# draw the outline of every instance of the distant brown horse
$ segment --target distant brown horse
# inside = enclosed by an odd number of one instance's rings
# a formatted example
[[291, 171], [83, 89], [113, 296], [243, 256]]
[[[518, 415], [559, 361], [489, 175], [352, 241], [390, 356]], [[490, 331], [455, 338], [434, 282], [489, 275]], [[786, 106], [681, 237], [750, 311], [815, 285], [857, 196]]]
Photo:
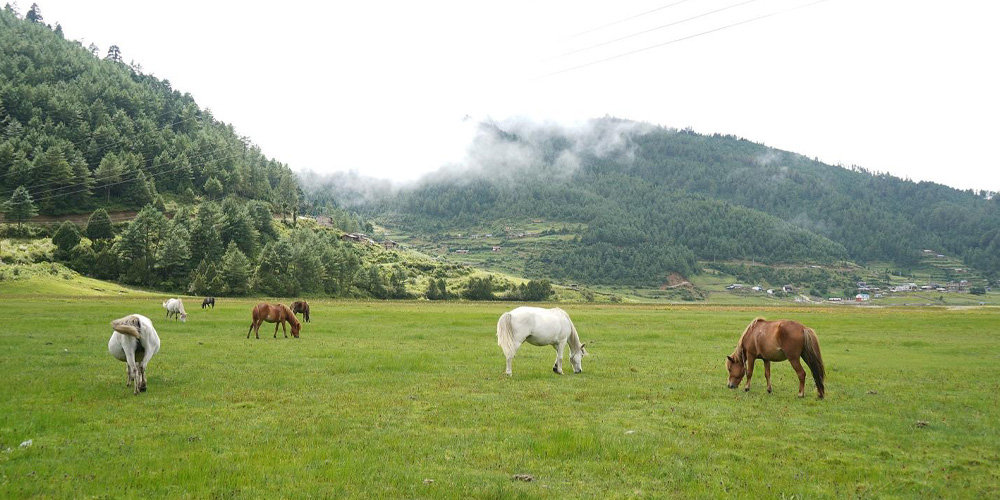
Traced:
[[293, 314], [302, 313], [304, 322], [310, 322], [310, 313], [309, 304], [305, 301], [294, 301], [291, 306], [291, 310]]
[[819, 398], [823, 398], [825, 393], [824, 381], [825, 371], [817, 337], [813, 330], [797, 322], [789, 320], [767, 321], [762, 318], [756, 318], [748, 326], [741, 337], [732, 355], [726, 357], [726, 367], [729, 372], [728, 387], [732, 389], [738, 387], [745, 373], [747, 379], [745, 391], [749, 391], [755, 360], [763, 359], [768, 393], [772, 392], [770, 376], [770, 362], [788, 360], [797, 374], [799, 381], [799, 397], [804, 397], [805, 372], [799, 360], [800, 356], [809, 367], [816, 385]]
[[259, 328], [263, 322], [276, 323], [275, 328], [274, 337], [275, 339], [279, 322], [285, 338], [288, 337], [284, 322], [288, 322], [291, 326], [292, 334], [295, 338], [299, 338], [299, 333], [301, 325], [289, 308], [282, 304], [273, 305], [266, 303], [260, 303], [252, 309], [252, 322], [247, 335], [248, 340], [251, 332], [254, 332], [255, 338], [259, 339]]

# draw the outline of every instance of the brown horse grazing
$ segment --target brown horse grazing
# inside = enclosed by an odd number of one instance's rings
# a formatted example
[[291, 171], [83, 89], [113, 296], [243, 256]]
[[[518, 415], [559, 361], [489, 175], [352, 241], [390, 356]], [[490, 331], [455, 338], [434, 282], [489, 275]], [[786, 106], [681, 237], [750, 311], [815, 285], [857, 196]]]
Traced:
[[285, 338], [288, 337], [285, 327], [286, 320], [291, 326], [292, 334], [295, 338], [299, 338], [299, 333], [301, 325], [289, 308], [282, 304], [273, 305], [266, 303], [260, 303], [252, 309], [252, 322], [247, 335], [248, 340], [251, 332], [254, 332], [255, 338], [259, 339], [259, 327], [263, 322], [276, 323], [275, 328], [274, 337], [275, 339], [279, 322]]
[[291, 306], [291, 310], [293, 314], [300, 313], [303, 315], [303, 320], [306, 322], [310, 322], [310, 318], [309, 311], [310, 313], [309, 304], [305, 301], [294, 301]]
[[799, 397], [804, 397], [805, 372], [799, 360], [800, 356], [809, 367], [816, 385], [819, 398], [823, 399], [825, 392], [824, 381], [825, 371], [817, 337], [813, 330], [797, 322], [789, 320], [767, 321], [762, 318], [756, 318], [749, 325], [741, 337], [734, 352], [726, 358], [726, 367], [729, 373], [728, 387], [732, 389], [738, 387], [745, 373], [747, 379], [745, 391], [749, 391], [755, 360], [763, 359], [768, 393], [772, 392], [770, 376], [770, 362], [788, 360], [797, 374], [799, 381]]

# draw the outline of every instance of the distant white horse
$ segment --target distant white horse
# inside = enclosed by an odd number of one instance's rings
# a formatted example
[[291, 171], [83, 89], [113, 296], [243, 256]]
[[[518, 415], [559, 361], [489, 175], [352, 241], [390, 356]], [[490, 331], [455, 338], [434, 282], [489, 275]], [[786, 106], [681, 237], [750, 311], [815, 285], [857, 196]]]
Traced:
[[163, 307], [167, 309], [167, 313], [166, 317], [169, 319], [171, 315], [175, 315], [175, 320], [179, 317], [182, 322], [186, 322], [187, 315], [182, 302], [179, 298], [172, 298], [162, 303]]
[[[149, 361], [158, 351], [160, 347], [160, 339], [149, 318], [138, 314], [134, 314], [112, 321], [113, 330], [108, 346], [109, 353], [117, 359], [127, 363], [127, 386], [132, 385], [134, 394], [146, 391], [147, 382], [145, 371]], [[137, 362], [137, 356], [141, 356], [141, 360]]]
[[560, 308], [547, 309], [532, 307], [520, 307], [501, 315], [497, 325], [497, 340], [506, 358], [506, 375], [512, 376], [512, 361], [520, 345], [525, 341], [533, 345], [540, 346], [551, 345], [555, 347], [557, 355], [553, 369], [555, 373], [563, 375], [562, 360], [564, 348], [568, 342], [571, 350], [570, 360], [575, 373], [582, 373], [582, 357], [588, 354], [568, 314]]

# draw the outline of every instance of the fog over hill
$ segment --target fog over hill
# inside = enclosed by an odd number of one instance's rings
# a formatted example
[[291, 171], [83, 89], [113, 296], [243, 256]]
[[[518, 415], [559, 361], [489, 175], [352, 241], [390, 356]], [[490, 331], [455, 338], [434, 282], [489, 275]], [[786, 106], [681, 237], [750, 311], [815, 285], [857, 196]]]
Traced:
[[830, 165], [733, 136], [709, 135], [607, 117], [573, 126], [520, 119], [482, 122], [463, 162], [446, 165], [414, 182], [397, 184], [353, 174], [306, 175], [303, 185], [311, 202], [336, 204], [414, 231], [484, 226], [499, 220], [538, 217], [586, 225], [585, 234], [558, 251], [544, 256], [530, 268], [548, 276], [615, 283], [657, 282], [668, 272], [696, 273], [698, 259], [751, 259], [761, 262], [891, 261], [903, 267], [916, 263], [921, 249], [932, 248], [960, 256], [988, 273], [1000, 270], [1000, 208], [992, 194], [958, 190], [928, 182], [915, 183], [882, 173]]

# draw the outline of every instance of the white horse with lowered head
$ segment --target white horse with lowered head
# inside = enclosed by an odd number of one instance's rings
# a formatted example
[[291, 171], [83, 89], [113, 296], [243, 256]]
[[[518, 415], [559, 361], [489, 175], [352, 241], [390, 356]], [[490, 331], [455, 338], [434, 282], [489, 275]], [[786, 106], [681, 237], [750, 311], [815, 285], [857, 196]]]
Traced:
[[[133, 386], [133, 393], [145, 392], [147, 384], [145, 370], [150, 360], [158, 351], [160, 347], [160, 339], [149, 318], [138, 314], [134, 314], [112, 321], [113, 330], [108, 346], [109, 353], [117, 359], [127, 363], [127, 386]], [[137, 360], [137, 356], [142, 358]]]
[[175, 315], [175, 321], [178, 317], [182, 322], [186, 322], [187, 315], [182, 302], [179, 298], [170, 298], [162, 304], [165, 309], [167, 309], [167, 313], [166, 317], [169, 319], [171, 315]]
[[587, 352], [568, 314], [560, 308], [547, 309], [535, 307], [520, 307], [502, 314], [497, 325], [497, 340], [506, 358], [506, 375], [512, 376], [512, 361], [518, 349], [523, 342], [538, 346], [552, 345], [558, 351], [553, 369], [555, 373], [562, 375], [562, 359], [564, 349], [568, 342], [570, 349], [570, 360], [575, 373], [582, 373], [582, 359]]

